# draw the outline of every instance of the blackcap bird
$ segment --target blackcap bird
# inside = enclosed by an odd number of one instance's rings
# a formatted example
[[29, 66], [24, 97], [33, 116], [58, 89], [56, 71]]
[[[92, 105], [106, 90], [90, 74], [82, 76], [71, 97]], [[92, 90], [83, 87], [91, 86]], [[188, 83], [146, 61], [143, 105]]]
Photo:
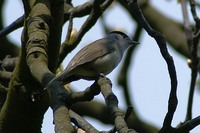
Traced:
[[69, 63], [65, 70], [63, 71], [57, 76], [50, 81], [47, 86], [53, 82], [58, 81], [63, 85], [72, 81], [79, 80], [79, 79], [94, 80], [98, 78], [101, 74], [106, 75], [110, 73], [117, 66], [121, 60], [126, 49], [130, 46], [134, 46], [140, 43], [131, 40], [125, 33], [118, 31], [114, 31], [109, 33], [106, 37], [93, 42], [90, 44], [81, 49], [72, 59]]

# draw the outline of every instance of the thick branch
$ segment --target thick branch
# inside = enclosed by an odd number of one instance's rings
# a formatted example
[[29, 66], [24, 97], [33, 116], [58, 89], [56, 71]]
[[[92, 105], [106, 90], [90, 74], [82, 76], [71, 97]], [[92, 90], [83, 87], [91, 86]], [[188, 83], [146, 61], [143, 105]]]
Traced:
[[[47, 83], [53, 76], [50, 70], [55, 71], [57, 64], [58, 54], [61, 35], [61, 30], [63, 21], [63, 8], [64, 4], [62, 0], [60, 1], [53, 1], [50, 4], [48, 0], [41, 3], [34, 3], [34, 4], [30, 2], [29, 5], [31, 9], [28, 18], [26, 18], [27, 23], [27, 36], [26, 49], [27, 56], [26, 57], [27, 63], [29, 67], [31, 73], [34, 78], [41, 84], [45, 86]], [[68, 132], [74, 132], [71, 124], [67, 107], [66, 107], [63, 99], [66, 93], [65, 89], [56, 86], [56, 89], [54, 89], [54, 86], [49, 86], [48, 90], [50, 95], [51, 103], [51, 108], [53, 109], [55, 126], [55, 132], [63, 133]], [[52, 15], [54, 19], [54, 25], [50, 25], [50, 22]], [[28, 14], [29, 9], [25, 9], [25, 14]], [[51, 37], [48, 36], [51, 35]], [[48, 41], [48, 46], [47, 44]], [[48, 48], [48, 53], [47, 51]], [[49, 64], [48, 63], [49, 60]], [[49, 65], [49, 69], [48, 66]]]

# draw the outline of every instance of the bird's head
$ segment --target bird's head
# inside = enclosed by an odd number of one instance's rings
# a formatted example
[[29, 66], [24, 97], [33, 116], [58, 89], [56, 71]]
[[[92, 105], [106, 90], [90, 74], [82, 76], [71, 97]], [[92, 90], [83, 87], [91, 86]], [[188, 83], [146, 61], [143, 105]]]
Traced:
[[125, 51], [129, 46], [135, 46], [139, 44], [140, 43], [132, 40], [132, 38], [131, 40], [129, 36], [124, 33], [120, 31], [113, 31], [109, 33], [109, 36], [112, 36], [117, 42], [119, 46], [120, 44], [120, 46], [123, 50], [121, 51]]

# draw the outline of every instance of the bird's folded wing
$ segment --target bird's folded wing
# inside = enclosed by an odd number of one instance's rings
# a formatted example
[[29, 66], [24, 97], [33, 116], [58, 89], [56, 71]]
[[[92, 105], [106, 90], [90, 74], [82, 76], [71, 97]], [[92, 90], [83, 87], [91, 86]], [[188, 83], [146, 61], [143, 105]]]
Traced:
[[116, 42], [115, 41], [106, 39], [104, 38], [105, 39], [101, 39], [94, 42], [88, 45], [79, 51], [73, 58], [68, 65], [66, 69], [69, 71], [73, 69], [75, 68], [73, 67], [76, 67], [85, 63], [87, 63], [97, 59], [98, 58], [103, 56], [114, 51], [116, 47], [113, 47], [117, 44], [112, 44]]

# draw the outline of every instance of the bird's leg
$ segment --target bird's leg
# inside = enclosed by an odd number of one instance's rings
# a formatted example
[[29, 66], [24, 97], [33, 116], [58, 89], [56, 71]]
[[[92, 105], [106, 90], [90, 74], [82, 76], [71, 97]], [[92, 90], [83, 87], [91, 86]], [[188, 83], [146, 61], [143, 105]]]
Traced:
[[99, 78], [106, 78], [104, 79], [108, 80], [109, 83], [112, 87], [112, 83], [111, 81], [108, 77], [107, 78], [105, 74], [101, 73], [100, 74]]
[[105, 78], [107, 78], [105, 77], [107, 76], [102, 73], [98, 74], [101, 76], [99, 77]]

